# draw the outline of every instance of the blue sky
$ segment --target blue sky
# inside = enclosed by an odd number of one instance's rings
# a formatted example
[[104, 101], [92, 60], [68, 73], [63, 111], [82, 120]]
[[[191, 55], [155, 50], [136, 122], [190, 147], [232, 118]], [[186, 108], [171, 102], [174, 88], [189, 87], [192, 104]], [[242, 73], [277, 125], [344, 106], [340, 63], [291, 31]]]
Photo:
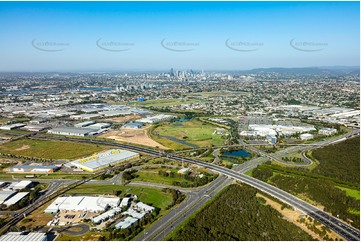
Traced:
[[360, 58], [360, 24], [359, 2], [0, 2], [0, 71], [115, 71], [138, 70], [168, 70], [172, 67], [176, 69], [238, 70], [266, 67], [293, 67], [341, 65], [358, 66]]

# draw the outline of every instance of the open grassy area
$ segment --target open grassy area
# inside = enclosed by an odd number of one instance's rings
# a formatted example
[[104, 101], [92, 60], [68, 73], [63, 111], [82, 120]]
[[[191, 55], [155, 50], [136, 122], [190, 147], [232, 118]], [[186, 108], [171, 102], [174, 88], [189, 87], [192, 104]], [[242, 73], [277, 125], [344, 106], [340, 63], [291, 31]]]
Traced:
[[204, 147], [212, 145], [224, 145], [224, 137], [221, 135], [213, 134], [217, 126], [197, 120], [198, 119], [194, 119], [186, 122], [178, 123], [168, 123], [161, 125], [155, 129], [152, 133], [156, 135], [152, 136], [160, 143], [173, 149], [178, 149], [182, 146], [187, 146], [186, 144], [182, 144], [168, 139], [166, 143], [164, 138], [157, 138], [157, 135], [164, 136], [168, 136], [173, 137], [186, 142], [192, 144], [196, 145], [200, 147]]
[[352, 197], [357, 198], [355, 199], [360, 200], [360, 191], [355, 189], [345, 188], [346, 187], [335, 186], [338, 188], [344, 191], [346, 191], [346, 195]]
[[65, 141], [47, 140], [43, 140], [23, 138], [18, 140], [0, 145], [0, 153], [6, 153], [16, 155], [49, 159], [74, 159], [91, 155], [97, 152], [105, 150], [110, 149], [109, 147], [105, 146], [73, 142]]
[[150, 204], [163, 210], [169, 205], [172, 204], [172, 197], [170, 193], [166, 193], [161, 191], [161, 189], [152, 188], [148, 187], [126, 186], [118, 185], [94, 185], [86, 184], [77, 187], [67, 192], [67, 194], [113, 194], [117, 191], [121, 191], [121, 197], [127, 193], [134, 194], [138, 196], [139, 200], [145, 203]]
[[0, 135], [3, 136], [10, 136], [17, 137], [19, 135], [24, 135], [32, 133], [32, 132], [24, 130], [16, 129], [14, 130], [0, 130]]
[[56, 241], [95, 241], [99, 240], [100, 237], [103, 236], [107, 237], [109, 234], [109, 232], [88, 232], [86, 233], [78, 236], [74, 236], [63, 233], [62, 232], [61, 236], [57, 237]]

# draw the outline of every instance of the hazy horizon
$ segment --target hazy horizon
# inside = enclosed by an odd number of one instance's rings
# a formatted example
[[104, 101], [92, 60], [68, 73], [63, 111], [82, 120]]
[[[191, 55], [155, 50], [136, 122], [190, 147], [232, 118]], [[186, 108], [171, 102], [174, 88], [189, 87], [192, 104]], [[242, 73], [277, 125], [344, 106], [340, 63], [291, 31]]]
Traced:
[[359, 2], [0, 2], [0, 52], [2, 56], [0, 63], [0, 72], [131, 72], [168, 70], [172, 68], [179, 70], [191, 69], [210, 71], [238, 71], [262, 68], [293, 68], [335, 66], [360, 66], [360, 25]]

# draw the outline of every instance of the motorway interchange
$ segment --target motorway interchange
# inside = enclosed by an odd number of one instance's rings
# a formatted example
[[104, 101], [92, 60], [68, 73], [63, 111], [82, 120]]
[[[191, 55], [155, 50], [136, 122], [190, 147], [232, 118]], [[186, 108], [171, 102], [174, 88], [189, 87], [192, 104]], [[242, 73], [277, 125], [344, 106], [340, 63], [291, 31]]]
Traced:
[[[360, 241], [360, 234], [358, 230], [348, 225], [344, 222], [326, 213], [314, 206], [280, 189], [261, 181], [243, 174], [269, 159], [282, 162], [280, 158], [285, 153], [289, 154], [299, 152], [304, 152], [308, 150], [339, 142], [351, 136], [359, 135], [359, 130], [355, 129], [348, 133], [341, 136], [324, 141], [317, 142], [312, 146], [291, 146], [272, 155], [260, 151], [253, 147], [246, 147], [262, 156], [250, 160], [231, 170], [211, 163], [204, 162], [194, 159], [178, 156], [173, 153], [166, 153], [147, 148], [105, 141], [85, 139], [61, 138], [53, 136], [47, 136], [37, 135], [32, 138], [41, 138], [65, 140], [108, 145], [131, 150], [153, 156], [162, 156], [174, 161], [184, 162], [206, 168], [218, 173], [221, 175], [215, 181], [201, 189], [196, 189], [187, 192], [188, 198], [180, 205], [156, 222], [148, 229], [139, 234], [135, 240], [161, 240], [183, 221], [197, 210], [234, 179], [247, 184], [260, 190], [290, 205], [317, 220], [347, 240], [356, 241]], [[16, 223], [22, 219], [25, 212], [27, 214], [33, 211], [42, 204], [59, 195], [66, 189], [91, 181], [95, 177], [101, 175], [104, 171], [96, 173], [94, 176], [85, 180], [74, 182], [69, 186], [69, 182], [64, 181], [56, 183], [48, 188], [47, 195], [42, 198], [37, 200], [35, 203], [15, 214], [13, 218], [2, 230]], [[312, 162], [305, 157], [303, 158], [308, 162]]]

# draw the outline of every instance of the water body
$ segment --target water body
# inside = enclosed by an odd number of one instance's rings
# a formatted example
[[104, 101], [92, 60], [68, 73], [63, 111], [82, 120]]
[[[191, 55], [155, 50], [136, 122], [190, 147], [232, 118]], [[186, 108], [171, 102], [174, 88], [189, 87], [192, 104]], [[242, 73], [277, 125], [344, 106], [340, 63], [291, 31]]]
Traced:
[[181, 118], [175, 121], [176, 122], [186, 122], [191, 120], [192, 119]]
[[228, 156], [243, 157], [248, 157], [252, 155], [248, 152], [242, 149], [239, 150], [227, 151], [222, 154], [223, 155]]

